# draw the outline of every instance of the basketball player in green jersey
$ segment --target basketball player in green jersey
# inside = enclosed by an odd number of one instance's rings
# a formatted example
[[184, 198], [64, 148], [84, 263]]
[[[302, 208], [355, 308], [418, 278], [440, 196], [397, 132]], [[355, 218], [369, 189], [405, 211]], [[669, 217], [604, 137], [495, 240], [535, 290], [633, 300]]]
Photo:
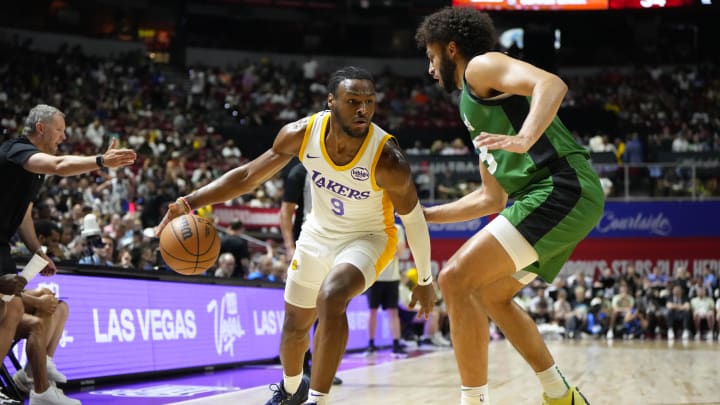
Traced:
[[[426, 51], [429, 62], [429, 73], [448, 91], [461, 90], [460, 115], [480, 156], [482, 187], [454, 202], [424, 209], [428, 222], [442, 223], [463, 221], [500, 212], [498, 216], [471, 238], [454, 254], [440, 274], [439, 282], [447, 304], [455, 355], [462, 381], [461, 404], [488, 404], [487, 378], [489, 332], [488, 316], [499, 326], [503, 333], [535, 371], [544, 389], [543, 403], [577, 405], [588, 403], [575, 386], [570, 386], [556, 365], [533, 321], [513, 300], [514, 295], [538, 275], [548, 282], [553, 280], [575, 247], [599, 221], [603, 210], [604, 198], [598, 177], [589, 163], [587, 150], [577, 144], [556, 115], [567, 88], [561, 79], [532, 65], [491, 50], [495, 43], [495, 33], [491, 19], [486, 14], [470, 8], [445, 8], [427, 17], [416, 32], [416, 40]], [[509, 197], [514, 203], [506, 207]]]

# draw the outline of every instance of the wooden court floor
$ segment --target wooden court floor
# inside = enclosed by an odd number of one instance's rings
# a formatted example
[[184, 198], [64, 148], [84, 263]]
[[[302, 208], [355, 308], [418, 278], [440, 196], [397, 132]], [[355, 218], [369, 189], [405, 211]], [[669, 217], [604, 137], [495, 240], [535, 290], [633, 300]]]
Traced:
[[[551, 352], [571, 384], [578, 385], [592, 405], [619, 404], [648, 405], [720, 405], [720, 342], [649, 341], [627, 341], [583, 340], [548, 342]], [[337, 374], [345, 380], [344, 385], [333, 387], [330, 403], [347, 405], [364, 404], [412, 405], [419, 404], [459, 404], [459, 379], [452, 351], [448, 349], [412, 358], [344, 371]], [[496, 405], [517, 404], [541, 404], [541, 387], [531, 370], [507, 341], [491, 342], [490, 352], [489, 381], [491, 403]], [[207, 398], [183, 402], [188, 405], [233, 404], [264, 404], [269, 398], [268, 388], [263, 386]]]

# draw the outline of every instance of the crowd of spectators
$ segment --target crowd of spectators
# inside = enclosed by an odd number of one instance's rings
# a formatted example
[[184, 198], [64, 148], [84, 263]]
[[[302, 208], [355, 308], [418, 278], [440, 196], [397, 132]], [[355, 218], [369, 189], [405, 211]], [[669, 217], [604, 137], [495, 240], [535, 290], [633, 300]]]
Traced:
[[528, 311], [543, 332], [550, 336], [572, 339], [591, 338], [612, 340], [616, 338], [631, 339], [689, 339], [713, 341], [720, 331], [716, 327], [720, 321], [720, 286], [717, 272], [708, 266], [692, 275], [685, 268], [677, 267], [670, 275], [654, 267], [646, 275], [638, 271], [630, 264], [618, 273], [607, 267], [594, 277], [582, 271], [566, 276], [560, 276], [550, 285], [537, 281], [526, 287], [515, 300]]
[[[181, 71], [154, 63], [141, 54], [128, 54], [112, 59], [100, 59], [66, 47], [50, 54], [33, 51], [32, 44], [0, 44], [5, 59], [0, 63], [0, 129], [3, 141], [20, 134], [23, 120], [30, 108], [39, 102], [55, 105], [67, 115], [67, 140], [60, 145], [59, 153], [92, 155], [104, 150], [113, 137], [138, 152], [138, 164], [126, 169], [98, 171], [88, 175], [47, 179], [33, 210], [39, 233], [54, 258], [92, 265], [108, 265], [145, 270], [156, 270], [159, 264], [157, 246], [152, 230], [162, 216], [167, 203], [209, 182], [228, 169], [247, 161], [242, 151], [250, 145], [236, 144], [231, 134], [218, 131], [228, 119], [243, 127], [283, 123], [326, 108], [325, 74], [312, 59], [301, 65], [280, 66], [269, 60], [250, 61], [232, 69], [194, 67]], [[619, 163], [639, 163], [652, 157], [652, 148], [680, 151], [720, 151], [720, 116], [717, 112], [720, 87], [716, 66], [700, 65], [587, 74], [568, 78], [571, 91], [564, 102], [566, 107], [589, 109], [598, 107], [615, 114], [623, 134], [576, 133], [577, 139], [593, 151], [615, 152]], [[377, 75], [378, 106], [375, 120], [386, 128], [415, 127], [448, 128], [461, 126], [453, 99], [442, 94], [439, 88], [421, 75], [416, 78], [401, 77], [389, 71]], [[253, 245], [254, 255], [235, 260], [235, 268], [245, 277], [259, 272], [271, 280], [283, 249], [267, 249]], [[278, 207], [282, 189], [282, 176], [278, 176], [235, 202], [254, 207]], [[467, 138], [447, 140], [439, 139], [427, 146], [420, 142], [407, 149], [407, 154], [470, 155]], [[472, 190], [474, 182], [458, 182], [440, 172], [433, 181], [439, 198], [453, 198]], [[91, 244], [81, 235], [83, 220], [92, 213], [102, 230], [102, 237]], [[701, 185], [710, 196], [718, 194], [717, 173]], [[270, 250], [274, 265], [261, 265]], [[202, 208], [200, 214], [212, 216], [209, 208]], [[14, 250], [23, 252], [21, 243]]]

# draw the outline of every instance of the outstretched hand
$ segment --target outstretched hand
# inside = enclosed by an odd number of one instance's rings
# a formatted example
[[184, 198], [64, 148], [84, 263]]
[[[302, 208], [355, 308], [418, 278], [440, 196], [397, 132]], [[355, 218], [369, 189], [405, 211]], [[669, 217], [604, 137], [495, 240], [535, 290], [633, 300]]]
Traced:
[[122, 167], [134, 164], [137, 158], [136, 152], [131, 149], [118, 149], [117, 147], [119, 142], [117, 137], [113, 137], [109, 146], [105, 153], [103, 155], [103, 166], [111, 168]]
[[185, 214], [184, 209], [176, 202], [172, 202], [168, 205], [168, 209], [159, 225], [156, 228], [155, 233], [156, 237], [160, 237], [163, 229], [175, 218]]
[[419, 301], [421, 307], [418, 311], [417, 316], [418, 319], [428, 319], [434, 308], [436, 301], [436, 296], [435, 289], [432, 283], [427, 285], [417, 285], [413, 288], [409, 305], [409, 308], [413, 309]]

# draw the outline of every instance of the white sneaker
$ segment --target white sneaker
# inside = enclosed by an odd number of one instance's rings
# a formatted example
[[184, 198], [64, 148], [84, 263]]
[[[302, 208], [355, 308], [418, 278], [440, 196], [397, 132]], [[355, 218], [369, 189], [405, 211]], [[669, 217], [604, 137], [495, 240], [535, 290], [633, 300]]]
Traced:
[[436, 346], [445, 347], [449, 347], [451, 346], [451, 342], [444, 337], [440, 332], [436, 332], [430, 339], [432, 344]]
[[705, 338], [708, 341], [713, 341], [713, 332], [707, 332]]
[[614, 334], [613, 330], [608, 330], [608, 331], [606, 335], [606, 339], [609, 340], [613, 340], [614, 338]]
[[21, 369], [15, 373], [12, 377], [13, 381], [20, 391], [26, 394], [28, 393], [33, 389], [34, 383], [33, 379], [28, 375], [25, 369]]
[[7, 396], [1, 391], [0, 392], [0, 405], [23, 405], [23, 402], [18, 400], [13, 399]]
[[674, 334], [674, 330], [672, 329], [668, 329], [667, 336], [668, 340], [674, 340], [675, 336]]
[[67, 382], [67, 377], [58, 370], [52, 358], [48, 356], [47, 358], [46, 365], [47, 369], [48, 379], [62, 384]]
[[36, 393], [33, 389], [30, 393], [29, 405], [81, 405], [81, 401], [65, 396], [61, 390], [51, 384], [46, 391], [40, 394]]
[[690, 336], [689, 330], [683, 330], [682, 335], [682, 339], [684, 340], [688, 340]]

